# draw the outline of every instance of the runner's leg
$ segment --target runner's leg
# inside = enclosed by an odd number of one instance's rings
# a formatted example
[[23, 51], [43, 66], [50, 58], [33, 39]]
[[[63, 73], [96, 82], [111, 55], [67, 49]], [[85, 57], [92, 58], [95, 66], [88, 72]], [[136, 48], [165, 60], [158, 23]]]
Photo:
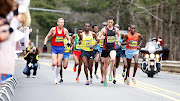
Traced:
[[52, 53], [52, 64], [51, 68], [53, 71], [56, 65], [57, 67], [57, 54]]
[[98, 52], [96, 55], [95, 53], [95, 72], [94, 73], [97, 79], [99, 78], [98, 75], [96, 75], [98, 67], [99, 56], [100, 56]]
[[92, 78], [93, 80], [92, 73], [93, 67], [92, 69], [93, 65], [93, 59], [88, 59], [88, 68], [90, 72], [90, 83], [92, 83]]
[[112, 81], [112, 72], [114, 67], [116, 56], [116, 52], [117, 51], [113, 50], [111, 51], [110, 52], [110, 56], [111, 60], [110, 71], [109, 77], [109, 81]]
[[83, 56], [82, 59], [84, 63], [84, 70], [87, 81], [88, 79], [89, 81], [88, 76], [88, 70], [87, 72], [88, 64], [88, 60], [86, 56]]

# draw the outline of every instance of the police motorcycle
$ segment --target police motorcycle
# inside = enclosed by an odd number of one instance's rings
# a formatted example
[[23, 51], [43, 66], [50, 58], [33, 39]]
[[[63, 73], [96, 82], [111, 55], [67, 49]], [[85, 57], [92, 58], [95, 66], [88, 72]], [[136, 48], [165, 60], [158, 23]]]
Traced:
[[143, 56], [143, 60], [141, 64], [141, 70], [149, 76], [147, 77], [154, 77], [154, 75], [158, 73], [159, 72], [160, 72], [162, 66], [160, 60], [160, 55], [161, 55], [163, 51], [162, 47], [152, 40], [151, 40], [149, 41], [148, 41], [145, 47], [146, 48], [141, 48], [140, 52], [141, 52]]

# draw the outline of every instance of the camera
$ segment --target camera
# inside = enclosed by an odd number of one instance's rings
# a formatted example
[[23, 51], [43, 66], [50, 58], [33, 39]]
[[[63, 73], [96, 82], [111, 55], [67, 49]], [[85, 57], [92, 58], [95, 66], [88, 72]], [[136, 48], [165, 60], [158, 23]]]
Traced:
[[33, 49], [33, 52], [35, 52], [37, 51]]

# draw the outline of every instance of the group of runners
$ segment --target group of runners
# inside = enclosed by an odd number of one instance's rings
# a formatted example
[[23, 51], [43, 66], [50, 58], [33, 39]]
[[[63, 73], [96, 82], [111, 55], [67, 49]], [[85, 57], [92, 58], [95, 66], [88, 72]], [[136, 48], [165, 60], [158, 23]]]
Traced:
[[[121, 56], [123, 59], [123, 71], [122, 75], [124, 78], [124, 82], [128, 85], [130, 84], [130, 80], [129, 73], [131, 65], [131, 61], [133, 57], [135, 61], [133, 77], [131, 79], [135, 85], [136, 83], [135, 78], [134, 78], [137, 70], [139, 50], [143, 41], [141, 34], [137, 33], [135, 29], [135, 25], [131, 25], [128, 29], [128, 34], [124, 34], [120, 33], [119, 29], [119, 25], [117, 25], [113, 26], [114, 22], [114, 18], [112, 16], [108, 17], [107, 22], [103, 22], [103, 27], [99, 32], [97, 24], [92, 26], [92, 31], [90, 31], [91, 27], [91, 23], [85, 23], [84, 25], [84, 29], [78, 29], [77, 34], [74, 34], [72, 37], [68, 35], [68, 30], [62, 26], [64, 26], [64, 20], [63, 18], [59, 18], [57, 22], [58, 27], [52, 27], [49, 32], [45, 38], [44, 43], [44, 49], [47, 50], [47, 46], [46, 45], [48, 40], [52, 35], [52, 44], [51, 48], [52, 58], [52, 64], [51, 69], [54, 70], [56, 66], [57, 67], [55, 71], [55, 81], [54, 79], [55, 84], [62, 83], [63, 81], [63, 68], [66, 69], [68, 65], [69, 54], [71, 50], [73, 50], [73, 54], [74, 62], [75, 62], [73, 70], [74, 72], [78, 71], [77, 74], [76, 81], [79, 82], [79, 78], [81, 70], [82, 64], [83, 62], [84, 64], [84, 70], [87, 82], [84, 84], [88, 85], [92, 83], [93, 81], [93, 73], [97, 79], [99, 78], [97, 74], [98, 66], [99, 61], [100, 61], [101, 77], [101, 82], [104, 86], [108, 86], [107, 81], [107, 74], [109, 77], [109, 81], [113, 81], [114, 84], [116, 84], [116, 70], [119, 66]], [[93, 69], [93, 63], [95, 59], [95, 69]], [[108, 75], [108, 67], [110, 63], [110, 71]], [[60, 80], [58, 80], [58, 77], [60, 73]], [[140, 43], [138, 43], [139, 38], [140, 39], [141, 39]]]

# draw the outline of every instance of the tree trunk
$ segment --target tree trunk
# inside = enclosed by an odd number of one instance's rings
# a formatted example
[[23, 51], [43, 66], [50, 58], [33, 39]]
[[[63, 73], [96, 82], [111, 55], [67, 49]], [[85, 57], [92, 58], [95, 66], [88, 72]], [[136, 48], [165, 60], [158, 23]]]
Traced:
[[[158, 37], [159, 33], [159, 21], [160, 20], [156, 19], [156, 29], [155, 27], [156, 31], [156, 37]], [[159, 4], [157, 4], [156, 15], [159, 19]]]
[[[159, 37], [160, 35], [162, 39], [164, 39], [163, 26], [163, 22], [161, 20], [160, 25], [160, 34]], [[161, 18], [164, 22], [164, 16], [163, 18], [164, 14], [164, 10], [162, 9], [164, 9], [164, 5], [162, 3], [161, 8], [161, 12], [160, 10], [161, 14]]]

